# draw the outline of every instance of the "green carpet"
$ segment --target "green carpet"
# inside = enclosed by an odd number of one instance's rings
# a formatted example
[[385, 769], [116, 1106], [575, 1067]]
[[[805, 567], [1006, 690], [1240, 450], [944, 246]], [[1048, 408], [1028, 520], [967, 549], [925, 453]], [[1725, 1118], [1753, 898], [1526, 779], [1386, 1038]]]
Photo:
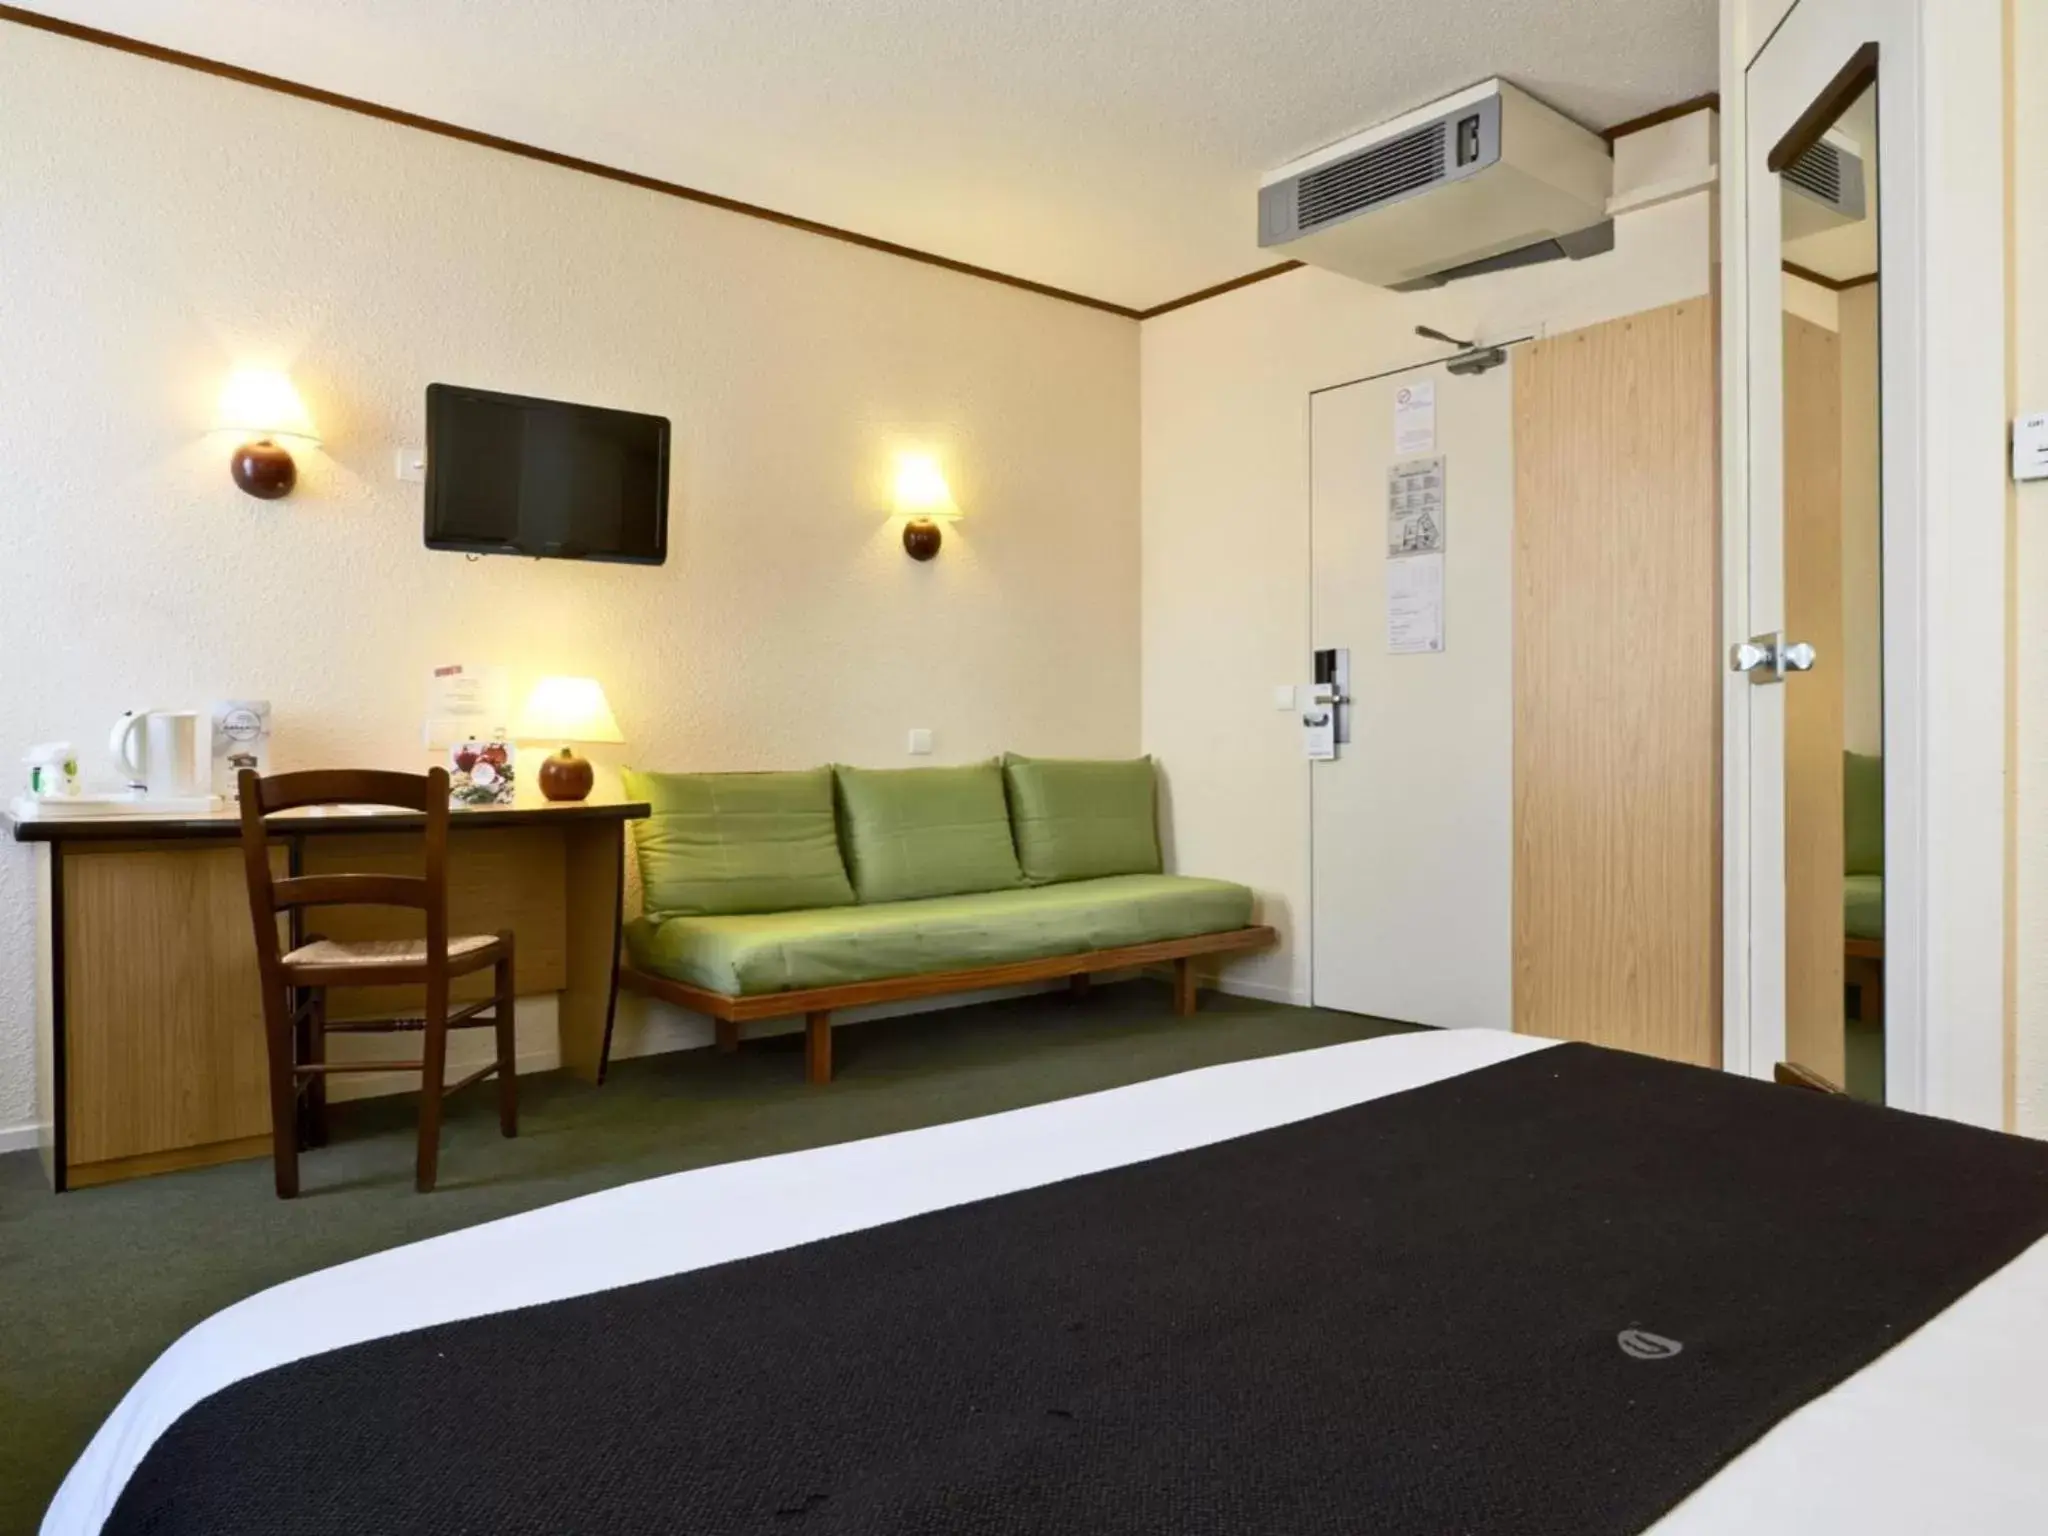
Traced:
[[34, 1153], [0, 1156], [0, 1533], [32, 1532], [64, 1472], [127, 1387], [178, 1335], [220, 1308], [275, 1283], [375, 1251], [649, 1176], [963, 1119], [1211, 1065], [1391, 1033], [1407, 1027], [1344, 1014], [1207, 994], [1196, 1020], [1174, 1019], [1161, 986], [1143, 980], [1099, 989], [1083, 1000], [1047, 994], [835, 1029], [836, 1083], [820, 1089], [802, 1083], [799, 1036], [749, 1042], [735, 1058], [704, 1050], [619, 1062], [602, 1090], [548, 1073], [522, 1081], [522, 1136], [499, 1138], [488, 1084], [450, 1100], [437, 1192], [422, 1197], [411, 1190], [412, 1096], [337, 1106], [332, 1145], [302, 1157], [302, 1198], [276, 1201], [268, 1162], [247, 1162], [51, 1196]]

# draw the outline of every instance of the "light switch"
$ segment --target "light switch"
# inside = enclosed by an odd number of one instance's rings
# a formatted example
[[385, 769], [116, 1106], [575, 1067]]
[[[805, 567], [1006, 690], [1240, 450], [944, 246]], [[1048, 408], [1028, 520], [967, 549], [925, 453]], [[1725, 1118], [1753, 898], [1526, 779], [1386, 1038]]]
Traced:
[[426, 464], [424, 448], [417, 446], [403, 446], [398, 449], [395, 456], [395, 474], [398, 481], [410, 483], [423, 483]]
[[1296, 688], [1293, 683], [1274, 685], [1272, 704], [1276, 710], [1292, 712], [1296, 706]]
[[2016, 418], [2013, 427], [2013, 478], [2020, 481], [2048, 480], [2048, 413], [2036, 412]]
[[931, 755], [933, 748], [933, 739], [932, 730], [925, 728], [912, 728], [908, 734], [908, 751], [910, 755]]

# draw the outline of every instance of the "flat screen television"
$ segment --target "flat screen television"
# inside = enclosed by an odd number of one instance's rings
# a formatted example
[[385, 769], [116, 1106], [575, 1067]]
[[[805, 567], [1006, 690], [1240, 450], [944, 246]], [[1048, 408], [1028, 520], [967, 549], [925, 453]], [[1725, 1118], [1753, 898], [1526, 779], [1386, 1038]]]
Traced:
[[665, 561], [670, 423], [662, 417], [518, 396], [435, 383], [426, 390], [425, 543], [430, 549], [659, 564]]

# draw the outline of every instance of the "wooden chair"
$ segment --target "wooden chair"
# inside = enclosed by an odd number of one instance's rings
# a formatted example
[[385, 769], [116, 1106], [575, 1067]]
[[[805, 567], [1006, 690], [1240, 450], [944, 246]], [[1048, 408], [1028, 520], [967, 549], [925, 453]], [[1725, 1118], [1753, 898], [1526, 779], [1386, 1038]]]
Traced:
[[[426, 775], [347, 770], [299, 772], [265, 777], [246, 769], [239, 776], [241, 827], [267, 1034], [276, 1189], [281, 1199], [298, 1193], [298, 1151], [325, 1143], [325, 1077], [340, 1072], [422, 1070], [415, 1185], [424, 1193], [436, 1184], [442, 1097], [496, 1072], [501, 1130], [506, 1138], [517, 1135], [514, 942], [509, 930], [488, 936], [450, 936], [447, 930], [446, 869], [449, 811], [448, 774], [438, 767]], [[351, 873], [276, 878], [271, 869], [269, 816], [289, 809], [336, 804], [366, 804], [415, 810], [424, 814], [424, 875]], [[408, 907], [424, 913], [424, 939], [338, 942], [295, 932], [288, 950], [280, 945], [278, 918], [306, 906]], [[330, 1021], [326, 1008], [329, 987], [423, 985], [425, 1006], [418, 1016]], [[423, 1031], [423, 1060], [328, 1063], [324, 1040], [329, 1033]], [[496, 1028], [496, 1060], [452, 1084], [444, 1084], [447, 1030], [487, 1025]], [[495, 971], [491, 996], [450, 1009], [450, 980], [489, 967]]]

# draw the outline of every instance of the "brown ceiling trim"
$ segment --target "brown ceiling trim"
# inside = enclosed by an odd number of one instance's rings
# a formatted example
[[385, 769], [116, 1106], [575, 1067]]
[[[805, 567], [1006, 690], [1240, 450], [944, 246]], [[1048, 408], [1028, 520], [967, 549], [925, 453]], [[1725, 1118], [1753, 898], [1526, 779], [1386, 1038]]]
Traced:
[[1305, 264], [1295, 260], [1288, 260], [1196, 291], [1140, 311], [1136, 317], [1140, 320], [1147, 320], [1194, 304], [1301, 268]]
[[1135, 320], [1143, 313], [1138, 309], [954, 259], [857, 232], [405, 111], [1, 3], [0, 20], [376, 119], [778, 225]]
[[1599, 136], [1611, 145], [1621, 137], [1688, 116], [1703, 110], [1721, 111], [1721, 99], [1718, 92], [1709, 92], [1612, 125], [1599, 131]]
[[1782, 260], [1781, 265], [1782, 271], [1786, 274], [1833, 292], [1840, 292], [1848, 285], [1842, 281], [1789, 260]]
[[1767, 170], [1774, 174], [1783, 172], [1822, 139], [1857, 97], [1878, 78], [1879, 47], [1875, 41], [1862, 45], [1771, 150], [1765, 161]]
[[1880, 273], [1874, 272], [1844, 279], [1835, 278], [1789, 260], [1780, 262], [1784, 273], [1836, 293], [1879, 282]]

